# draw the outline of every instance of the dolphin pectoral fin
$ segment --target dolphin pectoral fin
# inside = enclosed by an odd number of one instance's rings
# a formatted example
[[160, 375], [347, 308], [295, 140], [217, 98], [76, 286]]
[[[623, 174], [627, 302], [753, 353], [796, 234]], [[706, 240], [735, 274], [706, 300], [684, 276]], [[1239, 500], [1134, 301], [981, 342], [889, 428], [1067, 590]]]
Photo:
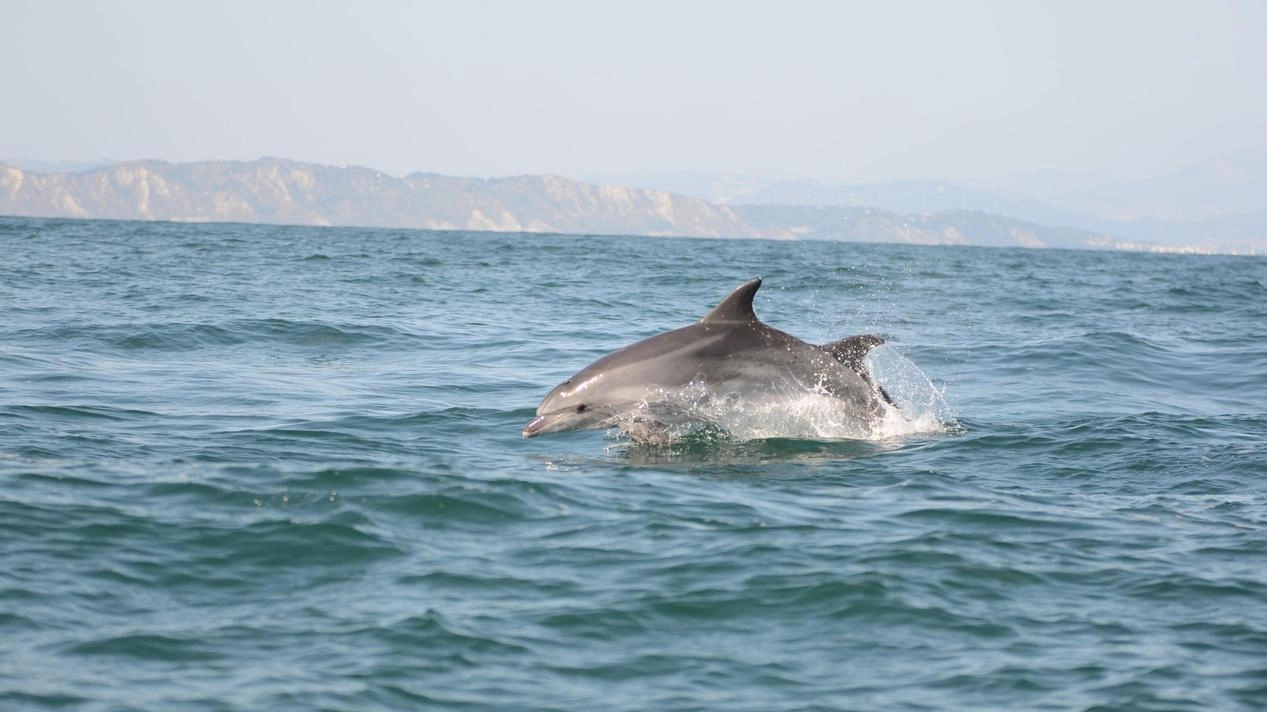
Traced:
[[637, 418], [630, 421], [620, 424], [620, 429], [630, 436], [634, 441], [642, 444], [663, 445], [669, 443], [673, 440], [669, 427], [660, 421]]
[[830, 354], [835, 358], [859, 373], [864, 373], [863, 360], [872, 348], [885, 343], [884, 339], [874, 334], [865, 334], [849, 337], [825, 344], [819, 347]]
[[892, 398], [883, 387], [878, 384], [875, 384], [880, 394], [887, 403], [892, 406], [896, 408], [901, 408]]

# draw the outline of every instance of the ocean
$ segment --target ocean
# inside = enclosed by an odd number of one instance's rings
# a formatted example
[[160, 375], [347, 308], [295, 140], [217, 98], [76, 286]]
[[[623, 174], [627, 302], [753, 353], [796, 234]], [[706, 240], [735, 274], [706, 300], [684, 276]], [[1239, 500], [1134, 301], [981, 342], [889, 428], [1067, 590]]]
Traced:
[[[1267, 708], [1267, 259], [1078, 251], [0, 218], [0, 710], [1258, 710]], [[647, 446], [603, 430], [520, 437], [540, 401], [553, 386], [608, 351], [697, 320], [740, 283], [764, 276], [755, 309], [765, 322], [816, 344], [867, 331], [888, 339], [868, 361], [916, 427], [860, 441], [772, 427], [758, 439], [718, 437]]]

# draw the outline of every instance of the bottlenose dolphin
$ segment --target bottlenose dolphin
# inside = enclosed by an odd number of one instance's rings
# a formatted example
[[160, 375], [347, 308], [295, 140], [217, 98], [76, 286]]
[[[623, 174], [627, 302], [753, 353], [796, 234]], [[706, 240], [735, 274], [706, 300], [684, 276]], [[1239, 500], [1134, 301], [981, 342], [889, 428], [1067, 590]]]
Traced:
[[757, 278], [743, 284], [695, 324], [657, 335], [606, 355], [555, 387], [544, 399], [522, 433], [525, 438], [561, 431], [618, 427], [639, 442], [663, 443], [671, 439], [671, 426], [694, 420], [708, 421], [709, 405], [727, 401], [741, 408], [754, 403], [767, 403], [811, 394], [830, 398], [834, 409], [865, 427], [881, 419], [894, 402], [867, 372], [863, 360], [872, 347], [885, 343], [880, 337], [869, 334], [854, 336], [817, 347], [759, 321], [751, 302], [763, 281]]

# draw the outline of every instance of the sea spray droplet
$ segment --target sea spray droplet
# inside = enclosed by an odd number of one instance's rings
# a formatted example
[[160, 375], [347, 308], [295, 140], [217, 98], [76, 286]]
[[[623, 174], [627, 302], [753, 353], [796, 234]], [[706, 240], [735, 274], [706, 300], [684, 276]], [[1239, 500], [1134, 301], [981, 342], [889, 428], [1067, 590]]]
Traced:
[[889, 412], [883, 422], [879, 424], [878, 432], [884, 437], [897, 437], [916, 434], [941, 432], [955, 427], [956, 421], [953, 412], [945, 398], [945, 391], [933, 383], [928, 375], [890, 344], [871, 350], [867, 357], [868, 367], [874, 378], [900, 406], [899, 411]]

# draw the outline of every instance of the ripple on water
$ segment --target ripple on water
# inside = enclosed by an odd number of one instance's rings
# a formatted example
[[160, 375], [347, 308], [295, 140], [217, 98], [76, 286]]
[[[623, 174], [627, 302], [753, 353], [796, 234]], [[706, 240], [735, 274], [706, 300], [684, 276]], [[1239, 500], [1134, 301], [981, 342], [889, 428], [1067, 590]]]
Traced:
[[[803, 242], [696, 241], [228, 225], [0, 220], [0, 416], [0, 709], [363, 710], [392, 709], [922, 709], [1262, 709], [1267, 698], [1267, 500], [1260, 487], [1267, 460], [1264, 260]], [[770, 323], [821, 342], [852, 333], [882, 333], [889, 345], [871, 352], [871, 368], [909, 414], [927, 414], [944, 427], [878, 440], [805, 439], [806, 431], [748, 440], [710, 431], [657, 447], [594, 431], [524, 441], [519, 432], [549, 388], [601, 354], [691, 320], [735, 284], [759, 273], [783, 293], [757, 307]]]

